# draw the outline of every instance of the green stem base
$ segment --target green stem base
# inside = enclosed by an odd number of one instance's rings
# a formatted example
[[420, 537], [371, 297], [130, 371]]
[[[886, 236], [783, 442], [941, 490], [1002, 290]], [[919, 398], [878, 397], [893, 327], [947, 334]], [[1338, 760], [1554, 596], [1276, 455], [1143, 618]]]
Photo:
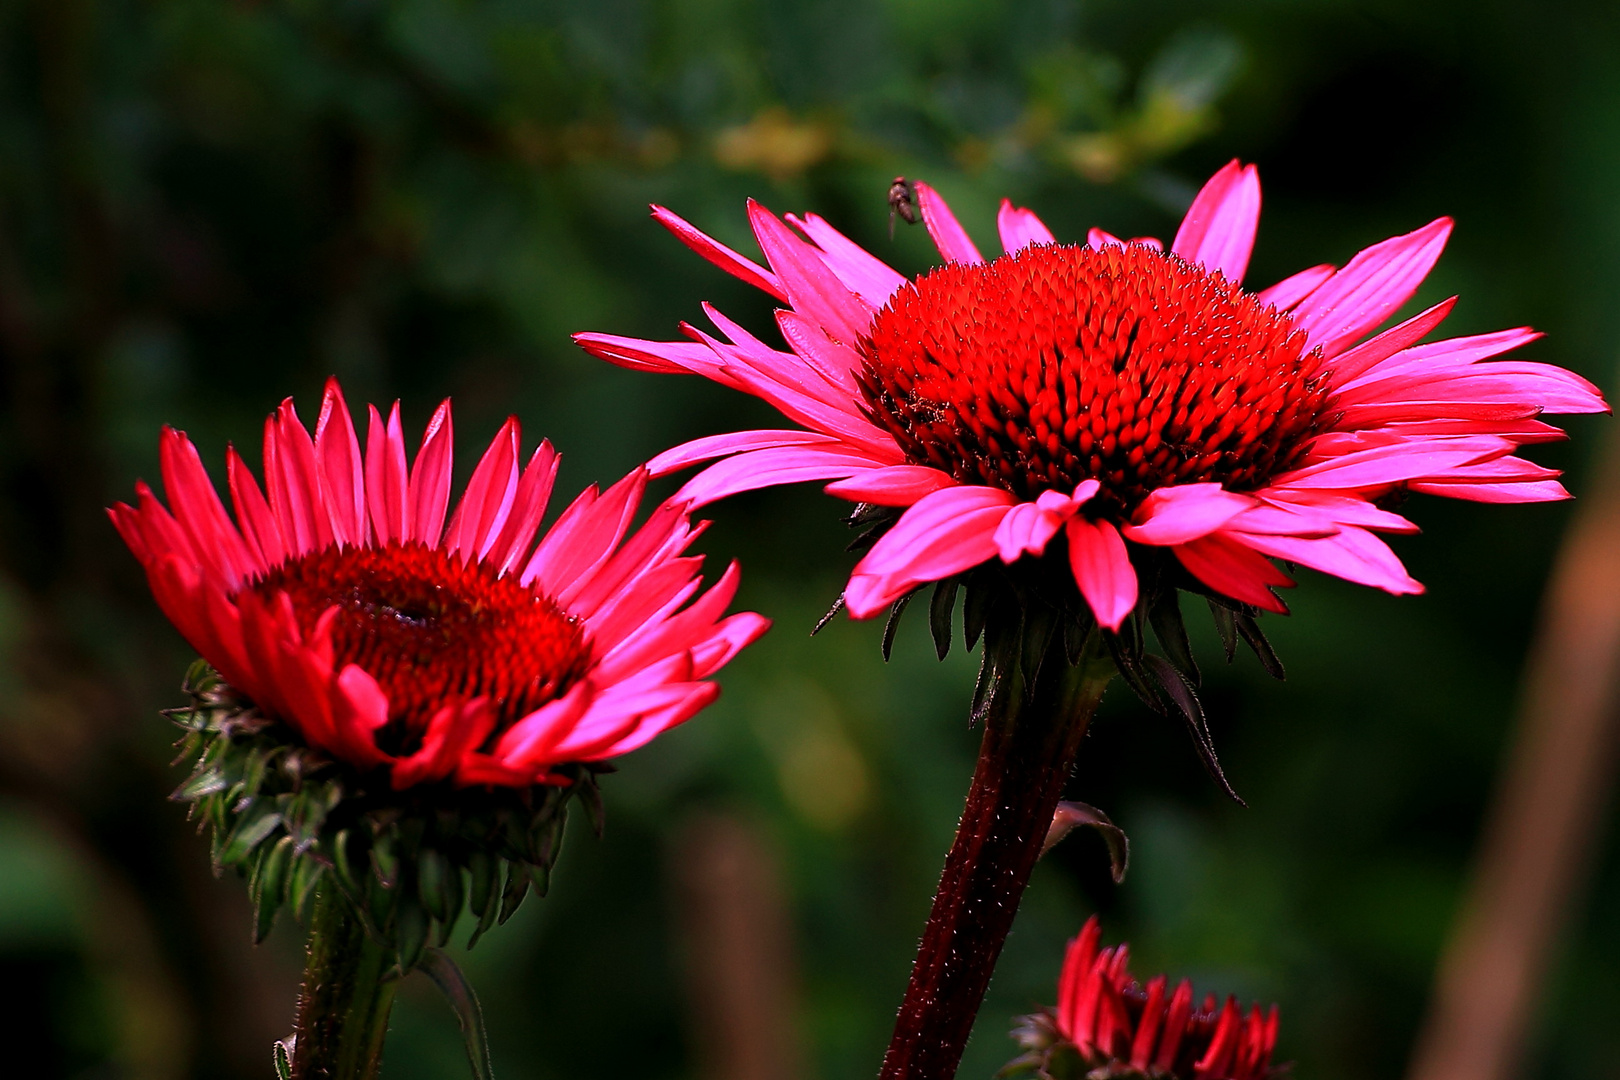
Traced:
[[317, 897], [309, 931], [304, 978], [295, 1018], [291, 1076], [295, 1080], [374, 1080], [379, 1075], [389, 1016], [398, 979], [386, 978], [393, 966], [393, 956], [369, 936], [347, 901], [334, 889], [322, 888]]

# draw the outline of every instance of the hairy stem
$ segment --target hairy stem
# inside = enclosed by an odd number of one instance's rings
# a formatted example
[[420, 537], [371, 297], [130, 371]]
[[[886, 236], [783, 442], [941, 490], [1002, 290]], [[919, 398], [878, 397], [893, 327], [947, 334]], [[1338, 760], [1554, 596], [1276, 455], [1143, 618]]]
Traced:
[[394, 957], [368, 935], [347, 900], [336, 889], [322, 888], [318, 894], [309, 933], [304, 980], [297, 1005], [292, 1052], [292, 1080], [374, 1080], [379, 1075], [384, 1041], [397, 980], [387, 977]]
[[1068, 665], [1058, 633], [1045, 643], [1045, 654], [1032, 684], [1013, 671], [990, 706], [975, 772], [955, 839], [949, 852], [879, 1080], [950, 1080], [954, 1077], [977, 1013], [1070, 772], [1080, 742], [1114, 670], [1110, 662], [1088, 650], [1078, 665]]

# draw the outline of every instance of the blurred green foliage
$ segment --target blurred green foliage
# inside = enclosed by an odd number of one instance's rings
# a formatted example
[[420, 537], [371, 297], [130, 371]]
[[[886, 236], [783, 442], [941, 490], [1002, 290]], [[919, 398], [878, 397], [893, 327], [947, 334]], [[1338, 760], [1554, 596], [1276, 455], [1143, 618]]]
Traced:
[[[205, 846], [171, 803], [163, 706], [176, 703], [188, 651], [160, 619], [99, 509], [155, 473], [158, 424], [186, 427], [217, 468], [227, 440], [253, 446], [261, 417], [289, 392], [312, 410], [322, 377], [338, 373], [354, 401], [403, 399], [408, 424], [455, 396], [464, 468], [509, 411], [566, 453], [561, 491], [616, 476], [676, 440], [771, 420], [758, 404], [697, 381], [636, 375], [584, 358], [566, 339], [579, 328], [667, 337], [707, 299], [764, 334], [770, 305], [689, 254], [644, 217], [654, 200], [748, 251], [742, 200], [820, 213], [909, 272], [931, 261], [921, 229], [888, 238], [886, 188], [897, 172], [934, 182], [984, 243], [1000, 196], [1037, 209], [1058, 236], [1168, 234], [1197, 183], [1233, 154], [1261, 163], [1268, 205], [1251, 277], [1261, 284], [1449, 212], [1461, 227], [1421, 301], [1460, 292], [1457, 333], [1530, 322], [1551, 334], [1535, 352], [1611, 387], [1620, 263], [1620, 25], [1606, 4], [1072, 0], [8, 0], [0, 5], [0, 978], [0, 1045], [21, 1076], [153, 1078], [269, 1075], [269, 1044], [289, 1023], [299, 944], [288, 927], [253, 952], [241, 885], [207, 878]], [[1539, 590], [1567, 508], [1442, 505], [1411, 508], [1428, 533], [1397, 545], [1430, 594], [1399, 600], [1306, 574], [1291, 618], [1269, 624], [1291, 677], [1275, 686], [1245, 660], [1225, 669], [1204, 637], [1210, 713], [1244, 811], [1220, 800], [1179, 733], [1116, 691], [1088, 743], [1072, 794], [1105, 809], [1133, 836], [1134, 870], [1115, 888], [1096, 837], [1069, 839], [1040, 868], [961, 1075], [983, 1078], [1011, 1054], [1007, 1019], [1053, 997], [1062, 941], [1095, 909], [1149, 969], [1283, 1003], [1282, 1054], [1313, 1080], [1399, 1075], [1493, 777]], [[837, 622], [813, 642], [806, 635], [849, 569], [840, 504], [808, 489], [750, 495], [717, 508], [706, 551], [745, 562], [743, 602], [776, 618], [776, 630], [725, 672], [723, 702], [607, 778], [607, 837], [571, 834], [551, 893], [465, 959], [489, 1016], [496, 1072], [505, 1079], [697, 1076], [682, 940], [671, 897], [673, 838], [694, 813], [722, 807], [759, 823], [781, 854], [797, 943], [807, 1075], [828, 1080], [874, 1073], [969, 774], [975, 740], [964, 721], [972, 658], [935, 662], [920, 619], [902, 629], [893, 664], [878, 660], [878, 626]], [[1619, 864], [1610, 838], [1540, 1017], [1531, 1077], [1605, 1076], [1620, 1069]], [[414, 982], [401, 995], [386, 1074], [394, 1080], [464, 1075], [453, 1017]], [[1577, 493], [1601, 420], [1539, 458], [1571, 469]]]

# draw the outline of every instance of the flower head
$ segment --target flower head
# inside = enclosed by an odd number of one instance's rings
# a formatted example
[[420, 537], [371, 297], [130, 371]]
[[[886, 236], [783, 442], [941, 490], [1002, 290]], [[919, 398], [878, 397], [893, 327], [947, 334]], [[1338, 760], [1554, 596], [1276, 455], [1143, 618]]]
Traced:
[[1158, 582], [1209, 593], [1240, 612], [1287, 610], [1273, 590], [1293, 583], [1272, 557], [1401, 594], [1422, 591], [1378, 534], [1416, 530], [1389, 507], [1393, 496], [1413, 491], [1493, 503], [1566, 498], [1556, 473], [1516, 455], [1519, 446], [1563, 437], [1540, 414], [1606, 411], [1602, 397], [1587, 380], [1547, 363], [1488, 360], [1537, 338], [1525, 328], [1423, 343], [1455, 303], [1449, 299], [1376, 336], [1372, 333], [1412, 296], [1438, 258], [1453, 225], [1447, 218], [1365, 249], [1341, 268], [1314, 266], [1257, 293], [1242, 286], [1259, 219], [1258, 172], [1231, 162], [1199, 192], [1168, 251], [1151, 238], [1125, 242], [1093, 229], [1085, 245], [1059, 244], [1034, 214], [1003, 201], [998, 221], [1004, 255], [986, 262], [936, 191], [917, 184], [923, 216], [946, 264], [910, 281], [812, 214], [782, 220], [752, 202], [748, 213], [769, 268], [728, 249], [660, 207], [653, 216], [701, 255], [787, 304], [776, 316], [788, 351], [772, 348], [709, 307], [720, 337], [686, 326], [691, 342], [651, 342], [599, 334], [576, 335], [587, 351], [633, 369], [700, 374], [768, 400], [803, 429], [742, 432], [696, 440], [649, 463], [655, 475], [719, 458], [682, 490], [697, 506], [739, 491], [792, 481], [831, 480], [826, 491], [850, 500], [900, 510], [855, 568], [844, 594], [851, 615], [870, 617], [920, 587], [996, 561], [1009, 566], [1056, 550], [1097, 623], [1117, 631]]
[[1170, 1080], [1265, 1080], [1281, 1071], [1270, 1065], [1279, 1028], [1276, 1005], [1263, 1012], [1257, 1003], [1245, 1012], [1230, 995], [1223, 1004], [1212, 994], [1196, 1005], [1190, 980], [1183, 980], [1171, 991], [1166, 976], [1156, 976], [1144, 986], [1129, 975], [1127, 944], [1099, 950], [1100, 927], [1094, 915], [1068, 946], [1059, 983], [1058, 1007], [1023, 1019], [1013, 1034], [1027, 1052], [1009, 1066], [1008, 1073], [1030, 1070], [1057, 1080], [1073, 1077], [1148, 1077]]
[[162, 472], [172, 511], [141, 483], [137, 508], [121, 503], [109, 513], [146, 571], [159, 606], [186, 638], [238, 693], [293, 729], [307, 744], [362, 770], [385, 769], [396, 789], [426, 782], [518, 786], [547, 782], [559, 763], [599, 761], [625, 753], [698, 712], [718, 694], [710, 676], [769, 625], [757, 614], [722, 616], [738, 585], [735, 565], [701, 597], [697, 558], [682, 555], [697, 533], [680, 504], [663, 505], [632, 535], [629, 528], [647, 479], [640, 469], [605, 491], [585, 490], [535, 546], [559, 459], [547, 442], [520, 468], [518, 422], [510, 418], [480, 461], [447, 527], [452, 462], [449, 402], [434, 413], [413, 467], [408, 470], [397, 404], [386, 423], [374, 406], [364, 456], [336, 381], [328, 384], [313, 439], [287, 400], [265, 424], [268, 499], [233, 448], [227, 470], [237, 521], [228, 517], [190, 441], [172, 428], [162, 433]]
[[521, 465], [519, 424], [509, 419], [479, 462], [451, 514], [452, 423], [448, 401], [435, 412], [409, 468], [397, 403], [386, 422], [374, 406], [364, 454], [337, 383], [329, 381], [312, 438], [288, 399], [265, 423], [263, 490], [233, 448], [226, 463], [235, 520], [227, 513], [190, 440], [170, 428], [161, 435], [161, 467], [168, 508], [142, 482], [136, 506], [116, 505], [111, 519], [145, 569], [159, 607], [211, 668], [191, 680], [197, 706], [185, 714], [197, 770], [177, 796], [198, 802], [216, 827], [216, 863], [251, 867], [257, 884], [269, 872], [283, 897], [292, 887], [290, 860], [308, 854], [314, 876], [330, 870], [379, 923], [396, 919], [393, 897], [369, 898], [362, 868], [368, 855], [386, 891], [407, 880], [428, 915], [448, 928], [461, 905], [463, 868], [480, 915], [503, 907], [489, 877], [494, 858], [510, 862], [506, 888], [520, 901], [530, 875], [548, 870], [568, 790], [593, 788], [603, 764], [693, 716], [719, 694], [710, 677], [769, 626], [755, 613], [724, 614], [739, 584], [734, 564], [704, 593], [699, 558], [683, 554], [699, 532], [682, 503], [665, 503], [630, 530], [648, 475], [640, 468], [605, 491], [587, 488], [536, 543], [559, 460], [548, 442]]

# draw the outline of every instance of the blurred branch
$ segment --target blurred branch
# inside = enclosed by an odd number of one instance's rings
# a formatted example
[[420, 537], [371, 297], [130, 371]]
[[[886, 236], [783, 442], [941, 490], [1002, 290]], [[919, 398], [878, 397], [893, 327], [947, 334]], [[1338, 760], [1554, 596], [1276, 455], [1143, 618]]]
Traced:
[[797, 1030], [797, 990], [790, 921], [774, 853], [756, 828], [731, 815], [711, 814], [690, 820], [678, 837], [673, 856], [677, 883], [700, 1071], [708, 1080], [797, 1080], [804, 1072]]
[[1585, 496], [1560, 552], [1544, 601], [1541, 630], [1532, 650], [1516, 732], [1511, 740], [1464, 904], [1440, 965], [1429, 1014], [1414, 1056], [1408, 1080], [1505, 1080], [1516, 1073], [1557, 934], [1590, 869], [1614, 774], [1616, 720], [1620, 713], [1620, 437], [1611, 430], [1601, 472]]

